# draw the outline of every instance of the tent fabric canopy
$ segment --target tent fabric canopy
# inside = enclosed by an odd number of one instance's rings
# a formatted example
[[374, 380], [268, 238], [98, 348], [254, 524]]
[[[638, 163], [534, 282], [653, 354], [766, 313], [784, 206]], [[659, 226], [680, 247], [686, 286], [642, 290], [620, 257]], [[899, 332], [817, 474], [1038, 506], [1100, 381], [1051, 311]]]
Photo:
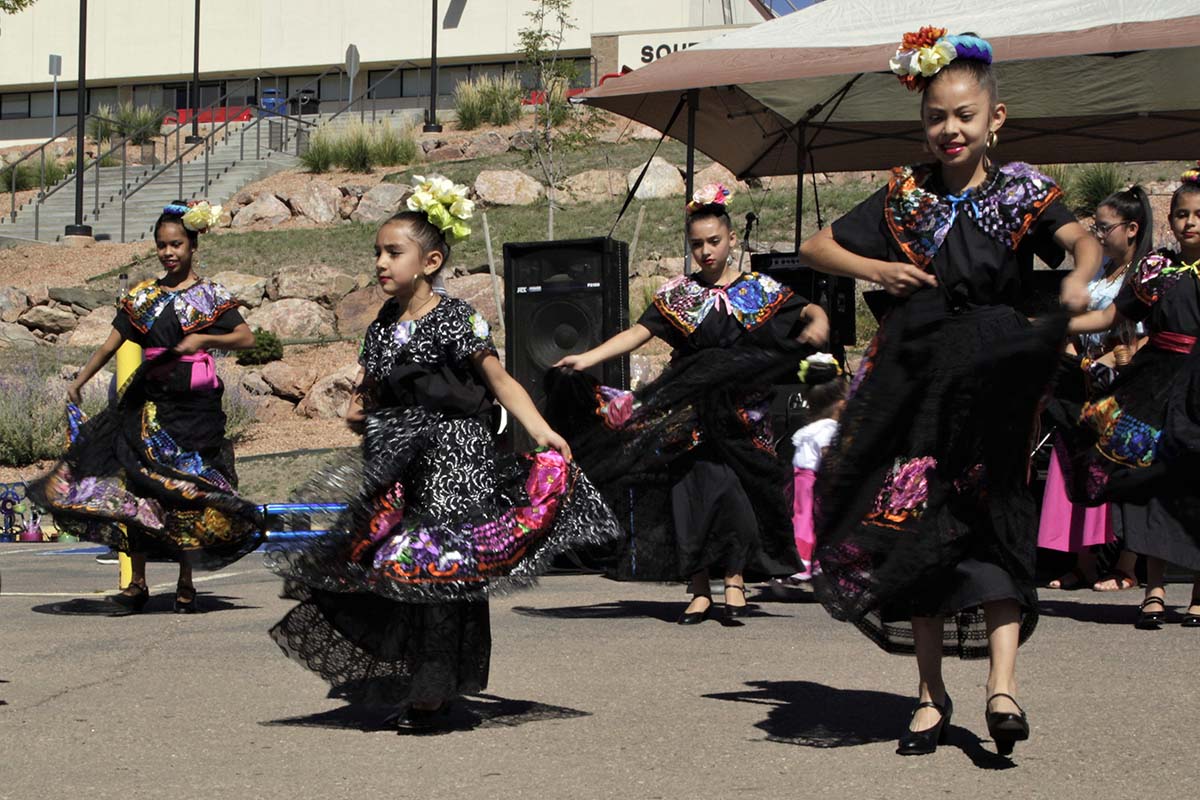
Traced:
[[[664, 131], [682, 97], [695, 90], [695, 146], [742, 177], [801, 173], [811, 165], [820, 170], [874, 169], [923, 160], [918, 94], [905, 90], [886, 66], [903, 34], [931, 23], [955, 32], [974, 31], [993, 44], [997, 79], [1010, 116], [1000, 136], [999, 158], [1039, 163], [1200, 158], [1200, 33], [1200, 11], [1195, 0], [1012, 0], [1008, 2], [827, 0], [778, 19], [690, 47], [587, 92], [582, 100]], [[687, 115], [681, 114], [666, 133], [687, 140]]]

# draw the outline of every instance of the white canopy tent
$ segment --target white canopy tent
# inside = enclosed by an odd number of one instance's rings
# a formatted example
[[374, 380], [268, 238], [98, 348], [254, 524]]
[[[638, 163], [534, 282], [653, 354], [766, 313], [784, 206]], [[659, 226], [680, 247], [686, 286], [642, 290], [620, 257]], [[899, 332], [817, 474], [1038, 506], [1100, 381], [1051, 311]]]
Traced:
[[691, 144], [742, 177], [803, 173], [807, 169], [834, 170], [879, 168], [922, 160], [918, 97], [903, 88], [886, 66], [903, 34], [931, 24], [956, 32], [972, 31], [992, 42], [1002, 98], [1010, 114], [1000, 138], [999, 158], [1037, 163], [1198, 158], [1200, 149], [1200, 1], [1187, 0], [1009, 0], [1004, 3], [956, 0], [827, 0], [780, 18], [690, 47], [589, 91], [582, 101], [634, 119]]

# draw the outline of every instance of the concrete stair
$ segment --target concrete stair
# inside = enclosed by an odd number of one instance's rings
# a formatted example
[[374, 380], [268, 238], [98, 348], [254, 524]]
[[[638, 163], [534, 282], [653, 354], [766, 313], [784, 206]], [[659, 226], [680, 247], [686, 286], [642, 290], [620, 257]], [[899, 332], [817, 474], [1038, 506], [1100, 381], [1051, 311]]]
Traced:
[[[296, 157], [287, 153], [267, 149], [267, 129], [262, 131], [262, 148], [255, 159], [255, 132], [252, 128], [245, 136], [244, 156], [239, 128], [224, 142], [219, 136], [209, 152], [207, 184], [205, 178], [205, 159], [201, 156], [185, 163], [182, 169], [182, 193], [178, 165], [173, 166], [136, 191], [125, 203], [125, 242], [148, 239], [153, 224], [164, 206], [176, 199], [207, 199], [214, 203], [226, 204], [246, 185], [298, 164]], [[122, 183], [122, 167], [87, 169], [84, 178], [84, 223], [91, 226], [96, 238], [121, 242], [122, 191], [132, 191], [162, 167], [128, 167]], [[72, 176], [35, 211], [35, 201], [30, 201], [18, 209], [16, 220], [7, 214], [0, 222], [0, 237], [51, 242], [61, 241], [66, 226], [74, 223], [75, 190]], [[294, 127], [284, 148], [294, 148]]]

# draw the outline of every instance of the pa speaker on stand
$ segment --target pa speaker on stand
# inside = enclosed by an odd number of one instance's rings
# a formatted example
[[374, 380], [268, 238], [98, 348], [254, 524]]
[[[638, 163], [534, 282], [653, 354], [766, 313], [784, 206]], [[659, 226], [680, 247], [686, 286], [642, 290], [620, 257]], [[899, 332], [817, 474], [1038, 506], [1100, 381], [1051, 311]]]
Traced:
[[[510, 374], [527, 390], [539, 409], [544, 408], [546, 372], [562, 357], [591, 349], [629, 326], [628, 301], [628, 249], [626, 243], [605, 237], [586, 239], [504, 244], [506, 365]], [[605, 385], [628, 389], [630, 369], [628, 355], [587, 370]], [[512, 445], [515, 450], [529, 449], [533, 443], [524, 430], [512, 422]]]

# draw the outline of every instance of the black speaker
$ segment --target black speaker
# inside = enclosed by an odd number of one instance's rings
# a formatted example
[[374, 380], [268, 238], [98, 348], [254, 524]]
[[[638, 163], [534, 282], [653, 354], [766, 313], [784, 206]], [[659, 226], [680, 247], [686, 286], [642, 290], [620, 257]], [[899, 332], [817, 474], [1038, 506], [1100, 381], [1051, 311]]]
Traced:
[[[540, 409], [544, 406], [544, 379], [546, 371], [562, 357], [591, 349], [629, 326], [628, 299], [628, 244], [605, 237], [587, 239], [504, 244], [506, 355], [508, 372], [526, 389]], [[588, 371], [606, 385], [627, 389], [629, 382], [629, 357], [624, 355]], [[525, 433], [514, 429], [513, 448], [526, 450], [531, 444]]]
[[754, 271], [771, 276], [799, 295], [822, 306], [828, 314], [830, 321], [830, 342], [827, 350], [843, 361], [846, 346], [854, 346], [856, 341], [855, 282], [853, 278], [828, 276], [803, 265], [795, 253], [756, 253], [751, 255], [751, 266]]

